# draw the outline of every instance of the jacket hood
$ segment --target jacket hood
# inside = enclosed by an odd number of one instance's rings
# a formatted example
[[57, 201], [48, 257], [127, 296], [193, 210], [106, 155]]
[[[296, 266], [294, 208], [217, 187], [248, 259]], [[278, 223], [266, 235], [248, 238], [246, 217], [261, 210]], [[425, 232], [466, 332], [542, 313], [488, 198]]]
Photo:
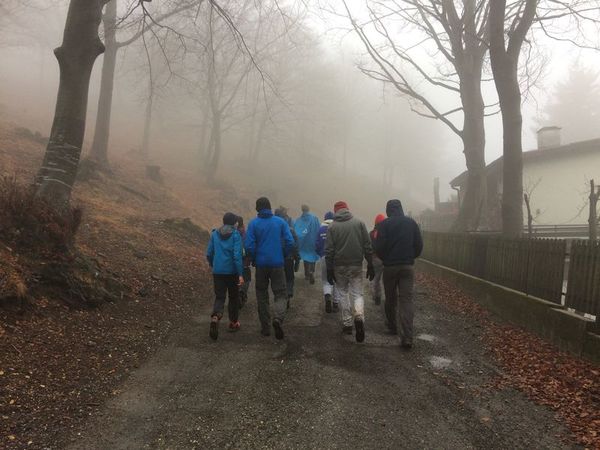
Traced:
[[390, 200], [387, 202], [386, 211], [388, 217], [397, 216], [403, 216], [404, 214], [402, 205], [400, 200], [394, 199], [395, 200]]
[[261, 218], [269, 218], [273, 216], [273, 213], [271, 209], [263, 209], [259, 211], [258, 212], [258, 217]]
[[226, 240], [230, 238], [233, 234], [235, 230], [234, 226], [228, 225], [223, 225], [222, 227], [218, 229], [218, 232], [219, 236], [222, 240]]
[[347, 209], [340, 209], [336, 212], [334, 220], [340, 222], [348, 221], [349, 220], [353, 218], [353, 216], [351, 212]]

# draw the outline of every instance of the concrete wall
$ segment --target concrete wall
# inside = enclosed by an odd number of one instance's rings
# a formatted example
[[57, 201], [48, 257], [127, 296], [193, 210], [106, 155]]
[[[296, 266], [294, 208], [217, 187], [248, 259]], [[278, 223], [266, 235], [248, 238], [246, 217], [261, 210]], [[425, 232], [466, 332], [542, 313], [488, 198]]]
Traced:
[[454, 282], [466, 292], [478, 303], [496, 315], [509, 322], [526, 329], [553, 343], [561, 350], [587, 359], [600, 365], [600, 334], [594, 334], [598, 331], [594, 322], [568, 311], [559, 305], [544, 300], [529, 296], [522, 293], [421, 259], [417, 263], [418, 269]]

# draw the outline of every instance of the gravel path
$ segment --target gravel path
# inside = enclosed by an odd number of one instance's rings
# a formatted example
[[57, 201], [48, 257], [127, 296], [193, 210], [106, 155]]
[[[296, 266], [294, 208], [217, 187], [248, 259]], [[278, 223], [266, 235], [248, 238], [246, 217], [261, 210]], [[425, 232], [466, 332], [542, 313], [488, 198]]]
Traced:
[[220, 339], [214, 343], [208, 336], [210, 299], [203, 299], [196, 315], [178, 326], [167, 344], [130, 377], [117, 394], [71, 443], [71, 449], [186, 449], [229, 448], [292, 449], [505, 448], [563, 448], [569, 445], [559, 436], [568, 435], [547, 410], [531, 403], [516, 391], [491, 389], [486, 386], [499, 373], [483, 350], [479, 327], [468, 318], [452, 313], [429, 298], [426, 286], [417, 286], [416, 345], [412, 352], [401, 351], [396, 338], [385, 333], [382, 311], [367, 296], [366, 343], [357, 345], [353, 337], [342, 335], [338, 315], [324, 313], [319, 289], [298, 279], [297, 294], [285, 324], [286, 339], [282, 342], [260, 336], [253, 296], [242, 313], [242, 330], [235, 334], [226, 333], [222, 323]]

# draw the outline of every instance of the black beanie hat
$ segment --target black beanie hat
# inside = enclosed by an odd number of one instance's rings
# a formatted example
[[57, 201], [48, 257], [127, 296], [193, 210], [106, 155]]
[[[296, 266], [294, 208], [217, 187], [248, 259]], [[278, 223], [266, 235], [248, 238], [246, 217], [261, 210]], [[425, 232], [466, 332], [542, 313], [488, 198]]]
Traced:
[[228, 212], [223, 216], [223, 224], [226, 225], [234, 226], [238, 221], [238, 216], [232, 213]]
[[271, 204], [268, 198], [264, 197], [260, 197], [256, 202], [256, 211], [259, 212], [262, 210], [271, 210]]

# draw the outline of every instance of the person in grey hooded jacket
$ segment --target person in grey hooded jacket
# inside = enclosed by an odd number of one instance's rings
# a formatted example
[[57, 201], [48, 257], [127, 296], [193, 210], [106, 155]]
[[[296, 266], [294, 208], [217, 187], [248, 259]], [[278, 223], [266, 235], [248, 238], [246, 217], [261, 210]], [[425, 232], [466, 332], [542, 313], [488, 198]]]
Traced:
[[363, 272], [363, 259], [367, 261], [367, 276], [371, 281], [374, 277], [373, 254], [370, 236], [364, 223], [353, 217], [346, 203], [339, 201], [334, 206], [335, 215], [333, 223], [328, 227], [325, 254], [325, 258], [327, 266], [327, 278], [329, 283], [335, 285], [335, 296], [341, 307], [344, 334], [352, 334], [352, 324], [354, 321], [357, 342], [363, 342], [365, 338], [364, 321]]

